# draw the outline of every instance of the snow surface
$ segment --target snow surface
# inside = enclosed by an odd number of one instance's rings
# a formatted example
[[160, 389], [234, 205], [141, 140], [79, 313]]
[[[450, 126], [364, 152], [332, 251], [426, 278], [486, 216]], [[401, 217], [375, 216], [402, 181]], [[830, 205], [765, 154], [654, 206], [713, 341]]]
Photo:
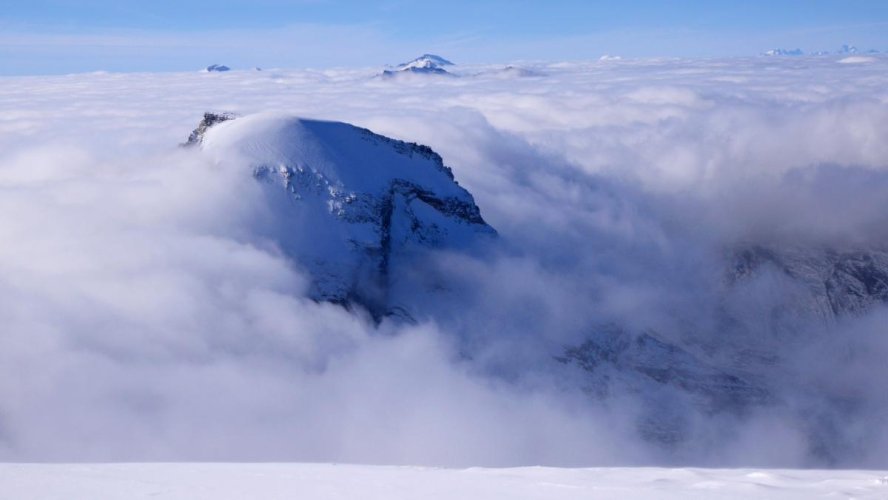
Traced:
[[311, 170], [333, 185], [361, 192], [379, 193], [387, 189], [392, 178], [407, 180], [444, 196], [465, 196], [465, 190], [454, 183], [449, 173], [436, 163], [433, 158], [409, 151], [399, 152], [388, 141], [365, 130], [343, 123], [303, 119], [282, 113], [260, 113], [223, 122], [209, 129], [202, 148], [218, 160], [240, 159], [246, 167], [253, 169], [260, 166], [289, 166]]
[[820, 498], [883, 499], [888, 495], [888, 471], [855, 471], [735, 469], [596, 468], [578, 469], [535, 467], [496, 469], [475, 468], [461, 469], [323, 464], [247, 463], [166, 463], [144, 464], [0, 464], [0, 494], [4, 498], [23, 500], [134, 500], [138, 499], [177, 500], [249, 500], [253, 499], [384, 500], [414, 499], [472, 500], [661, 499], [795, 499], [806, 500]]

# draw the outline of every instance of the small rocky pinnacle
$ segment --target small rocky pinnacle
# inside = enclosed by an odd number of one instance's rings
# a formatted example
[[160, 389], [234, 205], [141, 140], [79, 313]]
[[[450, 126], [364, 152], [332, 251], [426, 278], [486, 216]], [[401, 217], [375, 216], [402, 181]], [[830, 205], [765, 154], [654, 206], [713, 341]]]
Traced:
[[209, 128], [219, 123], [237, 118], [237, 114], [226, 112], [215, 113], [211, 112], [205, 112], [203, 118], [196, 128], [190, 134], [187, 141], [181, 144], [182, 147], [191, 147], [200, 144], [203, 140], [204, 135]]

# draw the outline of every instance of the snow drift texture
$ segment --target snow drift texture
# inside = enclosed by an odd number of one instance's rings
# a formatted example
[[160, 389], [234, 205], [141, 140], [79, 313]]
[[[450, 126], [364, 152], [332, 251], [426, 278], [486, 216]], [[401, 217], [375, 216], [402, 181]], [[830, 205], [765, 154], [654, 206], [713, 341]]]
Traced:
[[[885, 308], [888, 178], [886, 63], [880, 56], [855, 64], [803, 58], [711, 61], [627, 61], [529, 66], [535, 78], [512, 77], [500, 67], [465, 68], [464, 77], [384, 80], [367, 71], [281, 71], [136, 75], [103, 74], [0, 79], [0, 236], [0, 457], [9, 460], [261, 459], [467, 465], [656, 463], [884, 466], [888, 450]], [[348, 178], [322, 164], [355, 166], [356, 146], [411, 150], [431, 178], [392, 174], [422, 188], [400, 198], [403, 219], [467, 230], [437, 232], [435, 245], [417, 244], [413, 222], [402, 224], [397, 286], [380, 285], [378, 195], [392, 185]], [[210, 127], [200, 148], [177, 148], [206, 110], [229, 109], [243, 117]], [[459, 199], [470, 218], [460, 223], [423, 199]], [[348, 222], [348, 200], [370, 194], [369, 218]], [[374, 131], [307, 120], [292, 116], [348, 122]], [[303, 230], [327, 220], [328, 235]], [[338, 289], [340, 277], [370, 276]]]
[[94, 500], [98, 491], [105, 500], [130, 500], [134, 498], [152, 498], [160, 500], [239, 500], [245, 497], [261, 496], [264, 500], [289, 500], [295, 496], [333, 500], [390, 500], [420, 498], [458, 498], [466, 500], [581, 500], [589, 498], [611, 499], [630, 498], [637, 500], [684, 500], [688, 498], [744, 499], [765, 497], [774, 500], [805, 500], [853, 494], [857, 500], [882, 499], [888, 486], [888, 478], [883, 471], [618, 468], [567, 469], [536, 467], [484, 469], [476, 467], [464, 469], [326, 464], [238, 463], [128, 464], [0, 464], [0, 479], [6, 487], [4, 492], [15, 498], [64, 498], [70, 500]]

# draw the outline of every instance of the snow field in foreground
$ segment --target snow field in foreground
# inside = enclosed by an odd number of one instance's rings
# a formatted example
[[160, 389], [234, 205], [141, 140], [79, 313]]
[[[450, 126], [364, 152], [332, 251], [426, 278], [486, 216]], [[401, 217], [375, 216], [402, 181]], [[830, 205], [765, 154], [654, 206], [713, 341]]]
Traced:
[[535, 467], [492, 469], [481, 468], [449, 469], [410, 467], [320, 464], [153, 463], [146, 464], [0, 464], [0, 499], [155, 499], [166, 500], [293, 499], [476, 499], [637, 499], [778, 498], [782, 499], [841, 498], [888, 498], [888, 471], [649, 468], [599, 468], [577, 469]]

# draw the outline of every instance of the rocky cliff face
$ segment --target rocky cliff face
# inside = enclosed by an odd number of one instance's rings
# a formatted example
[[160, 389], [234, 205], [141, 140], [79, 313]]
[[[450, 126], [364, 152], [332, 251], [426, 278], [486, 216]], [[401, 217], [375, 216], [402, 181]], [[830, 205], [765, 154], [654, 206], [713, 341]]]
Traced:
[[376, 319], [395, 313], [409, 316], [410, 307], [395, 292], [407, 268], [427, 251], [435, 249], [466, 249], [496, 233], [485, 221], [471, 195], [457, 183], [439, 155], [426, 146], [391, 139], [348, 124], [303, 119], [287, 116], [267, 114], [238, 117], [228, 114], [207, 113], [186, 144], [198, 146], [218, 161], [233, 161], [243, 165], [263, 185], [282, 214], [280, 247], [312, 276], [311, 296], [318, 300], [365, 307]]
[[727, 274], [728, 283], [733, 286], [740, 285], [767, 272], [773, 272], [781, 279], [797, 285], [798, 294], [791, 307], [795, 314], [812, 314], [827, 322], [832, 322], [844, 316], [863, 314], [877, 304], [888, 304], [888, 252], [876, 249], [839, 251], [823, 248], [801, 248], [781, 249], [752, 246], [733, 253], [732, 265]]
[[567, 349], [564, 356], [557, 359], [563, 363], [573, 363], [592, 374], [587, 390], [599, 395], [606, 395], [616, 378], [632, 379], [630, 384], [636, 387], [649, 383], [670, 385], [689, 394], [709, 411], [738, 411], [753, 405], [769, 402], [773, 398], [757, 379], [751, 374], [718, 366], [684, 348], [661, 339], [653, 331], [633, 334], [613, 325], [596, 328], [584, 344]]
[[580, 385], [587, 394], [604, 402], [613, 396], [635, 395], [642, 404], [636, 425], [640, 434], [648, 440], [667, 446], [679, 445], [688, 438], [694, 411], [709, 415], [742, 415], [755, 408], [775, 402], [776, 398], [763, 374], [733, 366], [728, 366], [700, 351], [660, 337], [654, 332], [631, 332], [613, 324], [591, 329], [583, 344], [568, 348], [556, 360], [571, 368], [581, 370]]

